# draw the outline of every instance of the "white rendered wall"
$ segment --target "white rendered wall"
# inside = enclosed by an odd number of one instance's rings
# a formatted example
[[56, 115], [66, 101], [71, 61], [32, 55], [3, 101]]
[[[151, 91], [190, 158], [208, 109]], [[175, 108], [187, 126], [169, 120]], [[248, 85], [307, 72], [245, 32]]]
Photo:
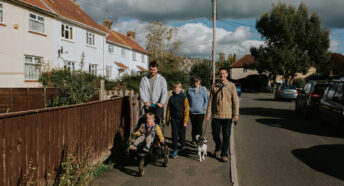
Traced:
[[245, 78], [250, 75], [255, 75], [260, 74], [255, 70], [253, 70], [247, 69], [247, 72], [243, 72], [243, 69], [245, 68], [231, 68], [230, 71], [230, 78], [235, 80]]

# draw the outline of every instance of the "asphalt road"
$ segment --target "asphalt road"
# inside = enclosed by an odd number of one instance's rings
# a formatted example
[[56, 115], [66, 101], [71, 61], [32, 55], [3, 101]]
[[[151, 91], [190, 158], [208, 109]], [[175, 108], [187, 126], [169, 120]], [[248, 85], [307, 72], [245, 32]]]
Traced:
[[[191, 138], [191, 126], [189, 121], [187, 129], [187, 155], [180, 155], [175, 159], [169, 159], [168, 167], [161, 167], [161, 160], [156, 163], [149, 163], [145, 168], [145, 173], [143, 177], [138, 176], [137, 162], [128, 162], [124, 168], [115, 168], [104, 173], [94, 181], [92, 185], [110, 186], [111, 185], [123, 185], [132, 186], [136, 185], [145, 186], [152, 186], [159, 185], [166, 186], [170, 185], [174, 186], [185, 185], [197, 185], [201, 186], [206, 185], [214, 185], [218, 186], [225, 185], [231, 185], [230, 176], [230, 162], [224, 163], [212, 157], [212, 153], [214, 150], [215, 145], [211, 137], [211, 127], [209, 123], [206, 132], [206, 136], [209, 142], [208, 145], [208, 156], [201, 164], [199, 161], [196, 147], [190, 144]], [[171, 135], [171, 127], [167, 127], [165, 131], [165, 137], [170, 139]], [[204, 120], [203, 127], [205, 127], [207, 121]]]
[[255, 185], [270, 186], [289, 185], [294, 186], [298, 185], [303, 186], [309, 185], [316, 186], [331, 186], [344, 185], [344, 140], [343, 136], [338, 129], [326, 125], [326, 122], [322, 122], [318, 120], [312, 121], [306, 121], [301, 118], [295, 116], [294, 109], [294, 102], [284, 101], [275, 101], [272, 94], [262, 93], [242, 93], [240, 104], [240, 118], [238, 124], [235, 128], [235, 151], [239, 183], [242, 186], [250, 186]]

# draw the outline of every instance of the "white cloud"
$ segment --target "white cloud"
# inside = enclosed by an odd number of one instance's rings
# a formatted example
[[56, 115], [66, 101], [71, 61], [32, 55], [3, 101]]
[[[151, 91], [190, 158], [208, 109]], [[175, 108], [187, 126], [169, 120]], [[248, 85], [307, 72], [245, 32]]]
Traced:
[[330, 46], [329, 50], [332, 52], [336, 52], [338, 49], [338, 47], [340, 43], [339, 42], [335, 40], [331, 40], [330, 42]]
[[[192, 56], [205, 57], [211, 57], [212, 47], [212, 29], [201, 23], [188, 23], [178, 28], [178, 34], [176, 39], [182, 41], [183, 43], [180, 47], [180, 55]], [[217, 28], [216, 53], [224, 52], [226, 55], [236, 53], [239, 57], [249, 53], [249, 49], [254, 46], [255, 48], [265, 43], [263, 41], [253, 40], [251, 39], [253, 35], [250, 31], [250, 27], [238, 27], [234, 32], [228, 31], [221, 28]], [[114, 24], [113, 28], [121, 33], [125, 33], [129, 30], [136, 31], [136, 35], [137, 41], [141, 46], [145, 47], [146, 43], [145, 36], [147, 32], [145, 29], [145, 27], [148, 23], [135, 20], [130, 21], [118, 22]]]

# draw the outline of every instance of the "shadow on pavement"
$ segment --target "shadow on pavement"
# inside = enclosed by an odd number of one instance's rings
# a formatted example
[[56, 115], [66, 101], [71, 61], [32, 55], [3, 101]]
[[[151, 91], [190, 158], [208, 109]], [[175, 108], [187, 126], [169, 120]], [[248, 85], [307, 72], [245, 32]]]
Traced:
[[313, 169], [344, 181], [343, 166], [344, 168], [344, 145], [342, 144], [333, 144], [331, 145], [320, 145], [305, 149], [296, 149], [292, 151], [292, 154], [297, 158], [306, 164]]
[[286, 129], [302, 133], [311, 134], [322, 136], [337, 137], [343, 137], [343, 134], [334, 126], [325, 125], [325, 123], [321, 123], [321, 120], [313, 121], [305, 120], [300, 117], [296, 117], [294, 110], [283, 109], [265, 108], [254, 107], [250, 108], [240, 108], [240, 115], [250, 115], [261, 116], [265, 118], [255, 119], [258, 123], [266, 125], [273, 127], [277, 127]]
[[272, 98], [263, 98], [259, 99], [254, 99], [252, 100], [259, 101], [267, 101], [282, 102], [292, 102], [293, 100], [284, 99], [286, 100], [281, 99], [277, 100], [276, 100]]

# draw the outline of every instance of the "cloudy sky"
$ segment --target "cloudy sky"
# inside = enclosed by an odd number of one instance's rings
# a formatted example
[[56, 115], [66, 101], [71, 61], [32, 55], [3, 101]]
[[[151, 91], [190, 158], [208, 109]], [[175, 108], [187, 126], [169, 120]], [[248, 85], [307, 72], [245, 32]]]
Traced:
[[[178, 39], [184, 42], [181, 47], [181, 54], [189, 56], [195, 56], [211, 58], [212, 26], [211, 18], [212, 12], [212, 5], [211, 0], [111, 0], [77, 0], [81, 7], [94, 19], [100, 23], [106, 18], [111, 18], [114, 22], [113, 29], [125, 34], [129, 30], [134, 30], [137, 34], [137, 41], [143, 46], [145, 46], [145, 25], [152, 21], [159, 21], [178, 28]], [[260, 34], [256, 31], [255, 26], [256, 19], [263, 13], [269, 10], [273, 3], [278, 3], [278, 0], [217, 0], [217, 53], [222, 52], [226, 54], [232, 53], [236, 53], [239, 57], [249, 53], [249, 47], [262, 45], [264, 43], [260, 38]], [[344, 54], [344, 21], [342, 20], [344, 16], [344, 0], [284, 0], [279, 1], [298, 6], [300, 2], [304, 2], [308, 8], [310, 13], [314, 12], [320, 15], [324, 27], [328, 27], [331, 31], [330, 40], [330, 51]]]

